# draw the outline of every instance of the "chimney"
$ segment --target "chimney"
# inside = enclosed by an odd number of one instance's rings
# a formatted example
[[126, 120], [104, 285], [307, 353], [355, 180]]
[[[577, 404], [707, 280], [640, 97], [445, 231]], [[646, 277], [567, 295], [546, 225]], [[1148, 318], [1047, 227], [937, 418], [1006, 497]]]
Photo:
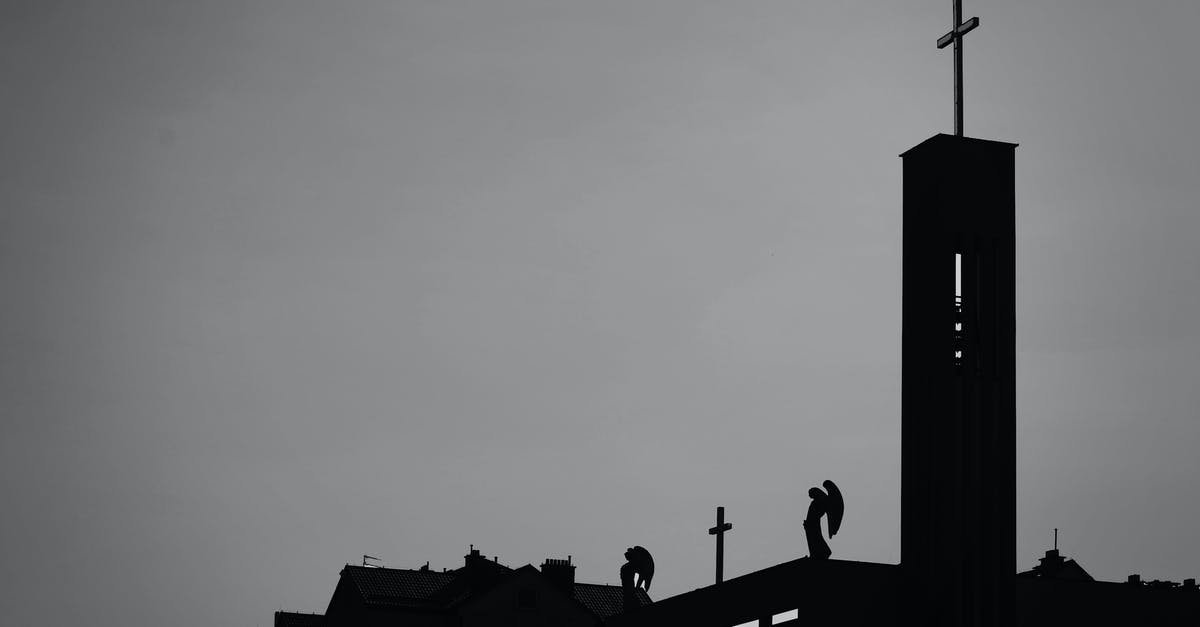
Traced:
[[1139, 574], [1130, 574], [1127, 579], [1126, 583], [1138, 586], [1142, 584], [1141, 578]]
[[480, 551], [471, 545], [470, 552], [464, 558], [465, 564], [461, 575], [471, 590], [480, 590], [488, 587], [502, 576], [502, 569], [497, 568], [498, 562], [494, 563], [482, 555]]
[[481, 561], [486, 562], [486, 557], [482, 556], [479, 550], [474, 548], [473, 544], [472, 544], [468, 555], [464, 556], [464, 567], [469, 568]]
[[569, 554], [566, 560], [547, 558], [541, 566], [541, 572], [554, 586], [562, 591], [569, 596], [573, 598], [573, 590], [575, 579], [575, 566], [571, 562], [571, 557]]

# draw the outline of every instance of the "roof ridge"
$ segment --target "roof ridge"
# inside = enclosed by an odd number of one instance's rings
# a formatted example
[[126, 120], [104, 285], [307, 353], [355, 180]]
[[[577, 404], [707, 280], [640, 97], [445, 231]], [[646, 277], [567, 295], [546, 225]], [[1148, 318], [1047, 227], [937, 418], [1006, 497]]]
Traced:
[[422, 568], [395, 568], [380, 566], [364, 566], [347, 563], [344, 568], [351, 568], [366, 571], [397, 571], [422, 572], [440, 574], [450, 574], [462, 568], [444, 571]]

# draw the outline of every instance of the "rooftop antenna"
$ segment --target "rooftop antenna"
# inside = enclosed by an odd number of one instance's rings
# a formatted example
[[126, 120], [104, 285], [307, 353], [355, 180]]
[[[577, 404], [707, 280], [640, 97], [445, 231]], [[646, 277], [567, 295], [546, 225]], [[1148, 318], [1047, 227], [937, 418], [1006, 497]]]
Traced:
[[1057, 551], [1058, 532], [1058, 528], [1054, 528], [1054, 550]]
[[373, 564], [369, 565], [367, 561], [374, 561], [378, 562], [382, 560], [379, 558], [365, 554], [362, 557], [362, 567], [370, 567], [377, 568], [382, 566]]

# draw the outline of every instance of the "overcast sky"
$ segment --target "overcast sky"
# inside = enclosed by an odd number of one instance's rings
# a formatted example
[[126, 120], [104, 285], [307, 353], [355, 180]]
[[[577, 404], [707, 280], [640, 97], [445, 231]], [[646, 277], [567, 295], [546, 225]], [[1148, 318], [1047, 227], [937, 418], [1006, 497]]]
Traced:
[[[369, 552], [391, 567], [459, 567], [470, 543], [513, 567], [572, 554], [581, 581], [617, 583], [624, 548], [641, 543], [657, 558], [656, 599], [711, 583], [715, 506], [728, 508], [727, 578], [806, 555], [802, 524], [809, 487], [833, 478], [848, 500], [833, 557], [891, 563], [899, 561], [901, 151], [952, 126], [951, 54], [934, 46], [951, 22], [950, 0], [777, 1], [167, 2], [21, 0], [0, 7], [0, 496], [0, 612], [10, 624], [268, 625], [274, 610], [324, 611], [342, 566]], [[1031, 567], [1060, 527], [1060, 548], [1101, 580], [1200, 576], [1200, 331], [1200, 120], [1200, 4], [1191, 0], [967, 0], [963, 15], [982, 18], [966, 42], [966, 134], [1017, 143], [1018, 565]]]

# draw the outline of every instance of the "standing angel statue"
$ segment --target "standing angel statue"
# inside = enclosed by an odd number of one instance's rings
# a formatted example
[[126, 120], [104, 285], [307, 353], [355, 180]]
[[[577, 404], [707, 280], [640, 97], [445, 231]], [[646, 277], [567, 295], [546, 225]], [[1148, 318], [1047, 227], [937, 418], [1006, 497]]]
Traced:
[[808, 545], [810, 557], [815, 560], [825, 560], [829, 558], [832, 552], [822, 533], [820, 522], [821, 516], [826, 516], [828, 520], [829, 537], [832, 538], [839, 530], [844, 511], [844, 503], [842, 495], [837, 486], [830, 480], [825, 480], [822, 484], [826, 491], [814, 487], [809, 490], [809, 495], [812, 500], [803, 524]]

